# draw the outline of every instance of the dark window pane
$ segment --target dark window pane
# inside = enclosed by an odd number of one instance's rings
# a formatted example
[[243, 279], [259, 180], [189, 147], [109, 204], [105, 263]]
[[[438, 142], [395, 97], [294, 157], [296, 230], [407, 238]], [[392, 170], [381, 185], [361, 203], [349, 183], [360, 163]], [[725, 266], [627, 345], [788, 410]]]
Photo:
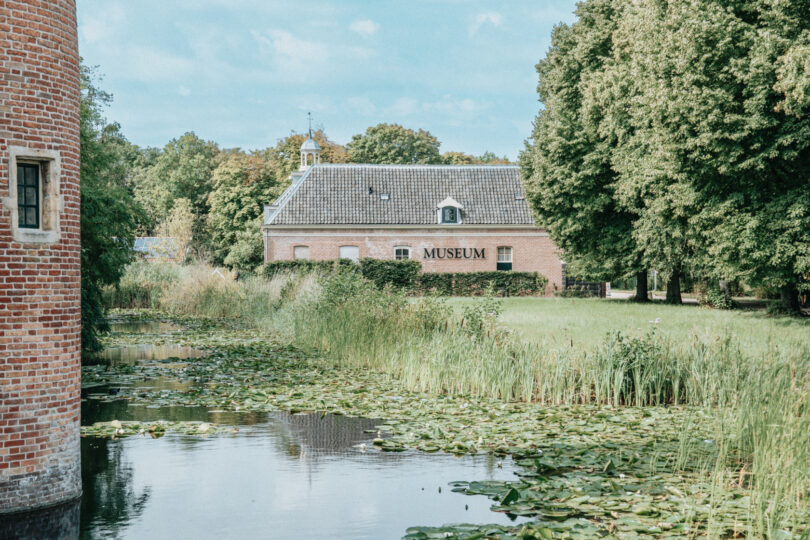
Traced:
[[24, 205], [25, 203], [25, 199], [24, 190], [18, 190], [18, 200], [17, 202], [18, 206]]
[[30, 205], [36, 205], [38, 201], [37, 187], [25, 187], [25, 204]]
[[37, 209], [33, 207], [26, 207], [26, 225], [33, 227], [37, 227], [38, 223]]

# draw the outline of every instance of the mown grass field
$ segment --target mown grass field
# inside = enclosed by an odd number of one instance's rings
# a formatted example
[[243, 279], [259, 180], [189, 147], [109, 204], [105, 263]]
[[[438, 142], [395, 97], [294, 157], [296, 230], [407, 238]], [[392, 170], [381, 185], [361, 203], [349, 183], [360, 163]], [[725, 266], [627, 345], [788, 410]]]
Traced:
[[[658, 302], [642, 305], [625, 300], [515, 297], [503, 299], [500, 321], [503, 325], [518, 332], [525, 340], [557, 346], [571, 346], [589, 348], [603, 342], [607, 334], [619, 331], [628, 334], [643, 334], [654, 328], [656, 332], [673, 340], [690, 340], [697, 336], [705, 338], [729, 335], [750, 352], [761, 352], [776, 344], [810, 345], [810, 318], [773, 317], [760, 310], [716, 310], [693, 305], [673, 306]], [[470, 298], [453, 298], [448, 301], [458, 312], [477, 300]]]

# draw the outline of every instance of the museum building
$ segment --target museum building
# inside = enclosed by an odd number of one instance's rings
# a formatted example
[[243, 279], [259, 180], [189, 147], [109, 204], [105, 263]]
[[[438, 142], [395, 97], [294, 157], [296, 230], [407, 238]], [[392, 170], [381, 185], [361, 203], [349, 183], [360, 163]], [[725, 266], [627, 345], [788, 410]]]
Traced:
[[265, 262], [298, 259], [325, 260], [344, 258], [409, 259], [420, 260], [424, 272], [518, 271], [539, 273], [549, 278], [549, 289], [564, 287], [563, 267], [559, 251], [544, 230], [536, 226], [524, 194], [518, 166], [367, 165], [363, 164], [320, 164], [320, 147], [310, 135], [301, 147], [301, 167], [292, 176], [292, 184], [274, 203], [265, 207], [263, 229]]

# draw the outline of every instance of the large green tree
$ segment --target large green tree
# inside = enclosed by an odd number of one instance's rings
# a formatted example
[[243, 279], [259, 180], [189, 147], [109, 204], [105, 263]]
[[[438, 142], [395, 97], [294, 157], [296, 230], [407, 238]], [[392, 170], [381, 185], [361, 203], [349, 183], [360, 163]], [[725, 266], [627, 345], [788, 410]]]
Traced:
[[644, 257], [634, 238], [633, 229], [636, 216], [630, 208], [621, 204], [617, 195], [619, 177], [613, 166], [614, 153], [627, 136], [627, 124], [617, 117], [613, 129], [606, 133], [601, 129], [603, 117], [609, 114], [608, 107], [620, 108], [626, 98], [620, 92], [613, 96], [595, 96], [594, 85], [600, 84], [613, 54], [613, 34], [622, 16], [622, 3], [609, 0], [592, 0], [578, 4], [577, 13], [579, 20], [571, 25], [559, 24], [553, 31], [551, 49], [538, 65], [539, 80], [538, 91], [543, 107], [536, 118], [532, 137], [520, 157], [526, 192], [539, 224], [545, 228], [563, 251], [569, 274], [598, 279], [611, 279], [632, 274], [637, 276], [637, 300], [647, 301], [647, 274]]
[[635, 235], [654, 264], [669, 255], [674, 260], [690, 261], [718, 278], [729, 277], [779, 288], [785, 310], [798, 311], [798, 275], [807, 271], [810, 228], [810, 116], [806, 109], [808, 61], [803, 56], [810, 33], [810, 1], [740, 1], [697, 0], [669, 3], [647, 0], [635, 3], [614, 39], [624, 44], [615, 62], [625, 64], [637, 90], [631, 115], [635, 131], [631, 141], [622, 147], [617, 164], [626, 185], [641, 186], [651, 194], [639, 209]]
[[102, 111], [112, 97], [97, 87], [92, 70], [82, 66], [82, 83], [80, 124], [81, 234], [81, 253], [82, 345], [85, 352], [99, 351], [98, 333], [106, 328], [102, 291], [103, 286], [117, 283], [125, 266], [133, 256], [132, 247], [134, 232], [145, 216], [127, 187], [128, 177], [139, 152], [123, 136], [117, 124], [107, 122]]
[[347, 145], [350, 161], [354, 163], [387, 164], [439, 164], [443, 162], [439, 150], [440, 143], [437, 138], [424, 130], [415, 131], [396, 124], [389, 124], [383, 123], [368, 128], [364, 134], [355, 134]]
[[250, 154], [238, 153], [231, 154], [218, 166], [213, 175], [214, 188], [209, 197], [210, 211], [207, 220], [210, 232], [214, 262], [245, 270], [253, 269], [262, 262], [262, 248], [261, 221], [264, 205], [276, 199], [281, 193], [285, 184], [279, 181], [276, 166], [273, 159], [265, 151]]
[[185, 198], [190, 200], [195, 216], [193, 244], [198, 251], [205, 249], [207, 242], [205, 222], [208, 211], [208, 198], [213, 188], [212, 174], [222, 158], [220, 149], [215, 143], [203, 140], [190, 132], [169, 142], [158, 154], [137, 170], [134, 176], [135, 194], [138, 201], [147, 210], [149, 217], [149, 233], [154, 233], [157, 229], [168, 217], [176, 199]]

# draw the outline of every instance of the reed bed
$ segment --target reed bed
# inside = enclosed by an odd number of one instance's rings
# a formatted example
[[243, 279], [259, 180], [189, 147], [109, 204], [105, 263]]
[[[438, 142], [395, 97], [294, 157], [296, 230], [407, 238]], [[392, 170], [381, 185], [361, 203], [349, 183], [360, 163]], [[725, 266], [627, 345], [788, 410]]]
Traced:
[[[380, 290], [347, 273], [325, 278], [322, 293], [283, 307], [288, 332], [298, 344], [316, 348], [341, 366], [376, 370], [397, 378], [410, 389], [424, 393], [485, 396], [509, 401], [522, 400], [550, 405], [595, 404], [611, 407], [628, 406], [642, 407], [676, 405], [705, 408], [716, 418], [717, 452], [706, 465], [718, 483], [718, 496], [729, 486], [751, 488], [751, 533], [775, 539], [787, 525], [807, 516], [810, 492], [810, 350], [796, 342], [781, 346], [772, 343], [753, 352], [745, 350], [732, 335], [694, 335], [686, 341], [675, 341], [653, 329], [634, 337], [621, 332], [608, 334], [596, 347], [559, 347], [523, 339], [497, 326], [499, 305], [491, 300], [468, 304], [460, 317], [443, 301], [429, 298], [411, 302], [393, 290]], [[692, 467], [699, 458], [691, 444], [685, 444], [679, 461]]]

